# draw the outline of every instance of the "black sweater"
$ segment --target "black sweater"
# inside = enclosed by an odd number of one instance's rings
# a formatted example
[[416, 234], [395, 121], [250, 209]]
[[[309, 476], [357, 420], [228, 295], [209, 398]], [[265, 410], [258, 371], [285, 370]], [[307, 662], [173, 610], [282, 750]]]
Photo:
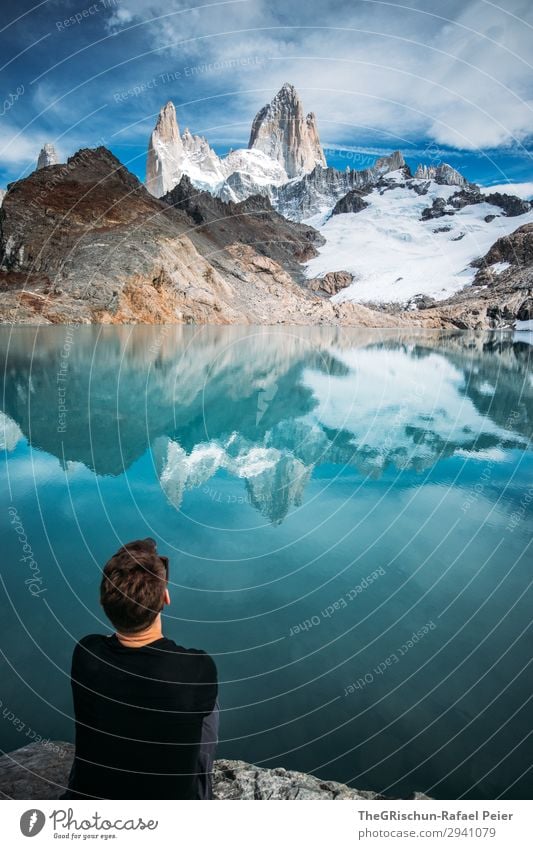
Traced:
[[143, 647], [133, 648], [123, 646], [116, 636], [94, 635], [83, 637], [74, 649], [71, 674], [76, 724], [76, 750], [71, 788], [75, 796], [109, 799], [195, 799], [197, 794], [197, 762], [203, 718], [213, 710], [217, 695], [217, 671], [213, 660], [204, 652], [179, 646], [167, 638], [161, 638]]

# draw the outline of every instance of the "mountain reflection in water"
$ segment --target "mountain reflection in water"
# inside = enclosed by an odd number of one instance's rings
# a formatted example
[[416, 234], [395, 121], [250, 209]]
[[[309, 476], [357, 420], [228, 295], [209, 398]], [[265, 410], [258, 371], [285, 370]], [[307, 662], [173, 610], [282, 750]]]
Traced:
[[[375, 479], [389, 466], [421, 472], [446, 457], [524, 446], [531, 435], [533, 388], [530, 378], [530, 346], [508, 334], [416, 333], [320, 328], [293, 329], [185, 327], [81, 328], [20, 328], [1, 346], [8, 351], [4, 401], [6, 446], [10, 449], [23, 434], [33, 446], [67, 461], [81, 462], [98, 475], [120, 475], [150, 449], [165, 496], [178, 509], [187, 490], [204, 486], [221, 470], [243, 481], [246, 499], [270, 522], [281, 522], [292, 507], [300, 505], [314, 468], [326, 463], [352, 467]], [[60, 422], [58, 388], [63, 385], [67, 411]]]

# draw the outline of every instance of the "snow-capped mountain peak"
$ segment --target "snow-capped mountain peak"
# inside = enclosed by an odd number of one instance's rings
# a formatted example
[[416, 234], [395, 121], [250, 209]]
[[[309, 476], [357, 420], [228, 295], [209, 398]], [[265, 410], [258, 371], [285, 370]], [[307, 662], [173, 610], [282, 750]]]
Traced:
[[319, 140], [314, 113], [304, 114], [302, 103], [294, 87], [286, 83], [269, 104], [259, 111], [253, 122], [248, 149], [233, 150], [224, 159], [218, 156], [204, 137], [192, 134], [188, 128], [180, 135], [174, 104], [170, 101], [161, 109], [149, 142], [146, 175], [146, 187], [156, 196], [161, 197], [177, 185], [183, 174], [187, 175], [198, 188], [206, 189], [226, 200], [242, 200], [254, 193], [266, 193], [266, 186], [279, 186], [294, 178], [298, 178], [310, 172], [317, 166], [326, 167], [326, 160]]

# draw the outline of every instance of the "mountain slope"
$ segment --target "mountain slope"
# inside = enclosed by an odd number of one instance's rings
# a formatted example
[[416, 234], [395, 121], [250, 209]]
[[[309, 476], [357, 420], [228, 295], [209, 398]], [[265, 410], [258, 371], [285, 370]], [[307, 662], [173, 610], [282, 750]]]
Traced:
[[[352, 301], [362, 303], [407, 304], [418, 296], [424, 296], [426, 306], [429, 300], [443, 301], [474, 282], [478, 268], [471, 263], [485, 254], [497, 239], [510, 234], [521, 224], [533, 221], [529, 203], [498, 194], [483, 195], [476, 187], [468, 190], [458, 187], [455, 178], [452, 185], [439, 183], [432, 180], [406, 178], [404, 170], [382, 177], [373, 189], [364, 196], [365, 207], [358, 211], [332, 215], [328, 212], [310, 217], [307, 222], [318, 228], [325, 240], [317, 256], [307, 263], [306, 272], [309, 278], [323, 277], [328, 272], [347, 271], [353, 276], [353, 283], [335, 296], [335, 302]], [[492, 273], [495, 277], [504, 270], [505, 266], [495, 266]]]
[[243, 244], [254, 248], [257, 252], [278, 262], [296, 279], [304, 279], [302, 263], [317, 255], [317, 247], [325, 242], [315, 229], [309, 226], [289, 221], [275, 211], [267, 198], [260, 196], [253, 196], [239, 203], [225, 202], [207, 192], [196, 189], [185, 174], [178, 185], [161, 200], [185, 213], [194, 223], [196, 229], [189, 236], [195, 244], [199, 244], [201, 238], [206, 238], [213, 243], [213, 251], [234, 244]]
[[[311, 255], [316, 237], [312, 228], [300, 228], [277, 219], [267, 208], [261, 225], [255, 211], [246, 230], [247, 213], [241, 214], [234, 234], [230, 222], [198, 225], [189, 214], [153, 197], [107, 149], [81, 150], [64, 165], [51, 166], [34, 172], [27, 178], [10, 185], [0, 213], [0, 320], [22, 323], [48, 322], [107, 323], [147, 322], [254, 323], [341, 323], [386, 324], [387, 318], [358, 307], [338, 307], [319, 298], [296, 283], [289, 272], [296, 266], [299, 251], [303, 257]], [[260, 227], [270, 215], [273, 239], [261, 239], [261, 254], [254, 247]], [[285, 227], [285, 235], [280, 239], [279, 227]]]

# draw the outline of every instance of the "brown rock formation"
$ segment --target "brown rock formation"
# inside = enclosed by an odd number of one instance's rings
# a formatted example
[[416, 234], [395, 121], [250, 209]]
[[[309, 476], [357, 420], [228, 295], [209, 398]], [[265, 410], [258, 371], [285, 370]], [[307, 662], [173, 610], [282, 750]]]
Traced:
[[83, 323], [176, 322], [264, 324], [342, 323], [384, 326], [391, 320], [385, 315], [357, 306], [334, 306], [294, 282], [296, 262], [312, 254], [317, 235], [314, 229], [284, 222], [267, 209], [262, 218], [252, 214], [247, 228], [247, 213], [240, 214], [237, 228], [230, 219], [200, 226], [190, 215], [153, 197], [106, 148], [80, 151], [65, 164], [43, 169], [11, 185], [0, 212], [0, 320], [21, 323]]
[[321, 278], [315, 278], [308, 281], [308, 284], [313, 291], [322, 293], [326, 296], [330, 297], [334, 295], [351, 284], [353, 280], [353, 276], [350, 272], [344, 271], [338, 271], [334, 272], [329, 272]]

